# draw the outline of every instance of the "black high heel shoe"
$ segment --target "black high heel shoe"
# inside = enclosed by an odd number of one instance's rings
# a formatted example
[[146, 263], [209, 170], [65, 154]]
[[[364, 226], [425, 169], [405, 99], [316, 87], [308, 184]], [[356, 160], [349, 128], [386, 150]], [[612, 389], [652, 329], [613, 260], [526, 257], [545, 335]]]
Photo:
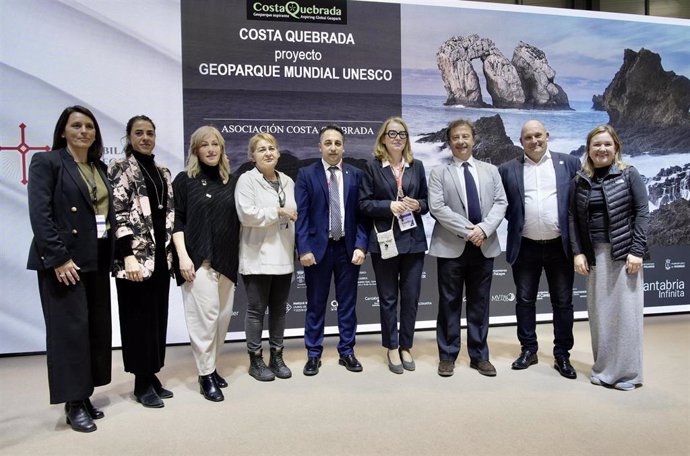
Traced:
[[71, 401], [65, 404], [66, 416], [66, 423], [69, 424], [74, 431], [87, 433], [92, 432], [97, 430], [97, 427], [90, 416], [84, 403], [84, 401]]

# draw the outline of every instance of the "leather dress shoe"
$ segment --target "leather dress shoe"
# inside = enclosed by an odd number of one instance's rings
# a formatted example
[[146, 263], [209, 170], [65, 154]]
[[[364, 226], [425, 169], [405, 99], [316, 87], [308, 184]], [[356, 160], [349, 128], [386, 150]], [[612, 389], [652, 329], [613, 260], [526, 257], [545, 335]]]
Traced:
[[493, 377], [496, 376], [496, 370], [490, 361], [486, 360], [481, 361], [476, 361], [478, 362], [472, 361], [470, 363], [470, 367], [477, 370], [481, 375]]
[[304, 376], [313, 376], [318, 374], [321, 366], [321, 362], [320, 357], [308, 357], [308, 360], [304, 367], [303, 372]]
[[[91, 418], [95, 420], [103, 418], [105, 415], [102, 411], [93, 406], [89, 398], [88, 398], [83, 401], [85, 409], [86, 407], [87, 412]], [[66, 415], [69, 411], [69, 402], [65, 402], [64, 408]]]
[[390, 357], [390, 351], [387, 351], [386, 354], [387, 359], [388, 367], [390, 371], [396, 374], [401, 374], [404, 372], [404, 368], [402, 363], [398, 364], [393, 363], [393, 362]]
[[217, 370], [215, 370], [212, 374], [215, 380], [216, 384], [219, 388], [224, 388], [228, 387], [228, 383], [227, 382], [223, 377], [218, 374]]
[[438, 371], [438, 375], [442, 376], [443, 377], [449, 377], [453, 375], [454, 373], [454, 361], [450, 360], [442, 360], [439, 362]]
[[364, 369], [353, 353], [348, 355], [341, 355], [339, 359], [339, 364], [345, 367], [348, 371], [355, 372], [360, 372]]
[[560, 373], [561, 377], [562, 376], [569, 379], [574, 379], [577, 377], [577, 373], [571, 364], [568, 358], [564, 356], [559, 356], [555, 358], [554, 368]]
[[513, 362], [511, 366], [513, 370], [521, 370], [526, 369], [530, 366], [538, 363], [538, 358], [536, 353], [529, 350], [523, 350], [518, 358]]
[[209, 375], [199, 376], [198, 380], [200, 387], [200, 392], [204, 397], [206, 399], [213, 402], [219, 402], [224, 400], [224, 396], [222, 392], [216, 383], [215, 378], [213, 374], [207, 374]]
[[156, 392], [153, 386], [151, 384], [145, 392], [141, 394], [135, 394], [137, 402], [141, 403], [144, 407], [151, 408], [160, 408], [164, 407], [164, 403], [160, 396]]
[[84, 401], [71, 401], [65, 404], [66, 416], [66, 423], [69, 424], [74, 431], [87, 433], [97, 430], [97, 427], [90, 416], [84, 403]]

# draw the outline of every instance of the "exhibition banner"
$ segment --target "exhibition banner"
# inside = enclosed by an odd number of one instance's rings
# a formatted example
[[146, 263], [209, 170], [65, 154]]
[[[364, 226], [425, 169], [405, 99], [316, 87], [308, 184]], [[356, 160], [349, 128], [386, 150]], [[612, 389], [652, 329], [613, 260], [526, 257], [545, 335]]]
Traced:
[[[4, 233], [0, 238], [0, 354], [44, 351], [45, 332], [35, 272], [24, 269], [31, 239], [26, 192], [28, 163], [35, 152], [49, 149], [55, 122], [65, 105], [82, 104], [92, 108], [102, 129], [107, 162], [122, 155], [125, 122], [133, 115], [148, 114], [157, 125], [156, 160], [176, 173], [183, 170], [191, 133], [201, 125], [215, 125], [223, 134], [233, 173], [240, 174], [253, 166], [247, 156], [248, 139], [260, 131], [275, 135], [282, 151], [278, 168], [295, 179], [299, 168], [320, 158], [317, 133], [325, 124], [336, 123], [345, 130], [345, 160], [360, 168], [372, 155], [376, 133], [386, 117], [401, 115], [409, 125], [413, 154], [424, 163], [427, 174], [452, 156], [443, 141], [445, 125], [456, 117], [472, 120], [478, 129], [474, 157], [498, 165], [518, 156], [520, 128], [526, 120], [540, 119], [550, 133], [549, 149], [582, 157], [587, 133], [598, 124], [611, 123], [622, 136], [624, 159], [643, 174], [650, 197], [649, 257], [644, 264], [646, 313], [689, 312], [690, 301], [685, 293], [690, 252], [690, 50], [690, 21], [686, 20], [445, 0], [417, 1], [275, 0], [188, 0], [157, 2], [91, 0], [72, 2], [4, 0], [0, 3], [0, 132], [0, 217]], [[491, 298], [491, 323], [514, 323], [515, 291], [511, 269], [502, 253], [495, 261]], [[357, 308], [360, 332], [380, 330], [376, 280], [368, 257], [360, 272]], [[435, 328], [438, 297], [435, 257], [425, 257], [417, 328]], [[288, 307], [288, 335], [302, 336], [306, 303], [303, 269], [297, 261]], [[188, 342], [179, 288], [171, 286], [169, 343]], [[240, 279], [228, 339], [244, 339], [245, 298]], [[577, 318], [586, 318], [586, 283], [577, 276], [573, 292]], [[540, 320], [551, 319], [550, 299], [544, 279], [536, 302]], [[326, 333], [336, 333], [337, 299], [330, 296]], [[113, 286], [113, 344], [119, 346], [116, 294]], [[430, 238], [434, 221], [429, 215], [423, 222]], [[506, 223], [499, 228], [500, 243], [505, 250]]]

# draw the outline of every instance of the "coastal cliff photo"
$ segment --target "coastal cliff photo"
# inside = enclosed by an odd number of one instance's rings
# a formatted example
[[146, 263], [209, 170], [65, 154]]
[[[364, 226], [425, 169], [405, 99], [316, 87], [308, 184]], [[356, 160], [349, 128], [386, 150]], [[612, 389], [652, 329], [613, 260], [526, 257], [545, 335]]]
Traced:
[[583, 157], [586, 134], [596, 125], [610, 123], [622, 137], [624, 161], [638, 168], [647, 183], [652, 214], [649, 235], [650, 245], [690, 245], [690, 59], [688, 27], [575, 16], [557, 17], [541, 12], [537, 14], [442, 8], [420, 20], [419, 6], [408, 5], [401, 8], [403, 115], [410, 123], [417, 156], [421, 156], [429, 170], [448, 158], [443, 139], [447, 121], [460, 117], [475, 121], [477, 129], [476, 158], [498, 165], [522, 153], [519, 143], [520, 125], [532, 118], [542, 121], [550, 133], [549, 147], [553, 150]]

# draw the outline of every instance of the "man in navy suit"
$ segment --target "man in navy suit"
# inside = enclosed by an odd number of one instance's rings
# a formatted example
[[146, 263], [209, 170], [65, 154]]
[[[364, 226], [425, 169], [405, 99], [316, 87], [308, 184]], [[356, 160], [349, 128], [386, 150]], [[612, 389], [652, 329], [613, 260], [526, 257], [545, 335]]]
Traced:
[[555, 368], [562, 376], [572, 379], [576, 378], [576, 373], [569, 360], [569, 352], [573, 345], [573, 315], [572, 294], [574, 271], [568, 232], [568, 212], [571, 181], [581, 165], [580, 160], [573, 156], [550, 151], [548, 147], [549, 134], [539, 121], [531, 120], [522, 125], [520, 141], [524, 149], [524, 155], [501, 165], [499, 171], [508, 199], [508, 207], [505, 217], [508, 221], [507, 250], [507, 260], [512, 266], [516, 292], [517, 335], [521, 345], [521, 354], [512, 364], [513, 370], [525, 369], [538, 362], [535, 306], [541, 274], [545, 272], [553, 310]]
[[361, 173], [358, 169], [343, 162], [344, 136], [342, 129], [334, 125], [328, 125], [321, 130], [319, 141], [321, 160], [300, 169], [295, 186], [295, 195], [298, 208], [298, 217], [296, 223], [296, 242], [300, 262], [304, 268], [307, 290], [307, 307], [304, 338], [309, 357], [302, 373], [308, 376], [316, 375], [320, 368], [327, 301], [332, 277], [334, 276], [339, 334], [340, 338], [337, 348], [340, 356], [338, 363], [353, 372], [362, 372], [362, 367], [354, 354], [355, 336], [357, 323], [356, 316], [357, 286], [360, 265], [364, 262], [368, 240], [368, 231], [363, 219], [358, 214], [358, 198]]

